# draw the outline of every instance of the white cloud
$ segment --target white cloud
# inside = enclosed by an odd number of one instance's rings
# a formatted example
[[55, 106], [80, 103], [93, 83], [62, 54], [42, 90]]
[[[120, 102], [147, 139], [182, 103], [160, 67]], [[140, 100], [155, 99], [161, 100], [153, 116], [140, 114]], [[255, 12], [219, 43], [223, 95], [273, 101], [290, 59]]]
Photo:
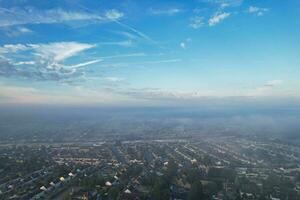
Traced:
[[102, 61], [104, 60], [100, 59], [95, 59], [97, 60], [93, 60], [81, 63], [74, 65], [68, 66], [68, 68], [78, 68], [83, 67], [97, 63], [101, 62]]
[[180, 45], [181, 48], [186, 49], [189, 42], [190, 43], [192, 41], [191, 38], [187, 38], [187, 39], [184, 40], [186, 41], [181, 42]]
[[65, 60], [65, 59], [75, 55], [82, 51], [89, 49], [95, 46], [90, 44], [74, 42], [54, 42], [56, 43], [40, 44], [29, 44], [28, 46], [33, 48], [36, 52], [36, 56], [37, 55], [43, 59], [50, 60], [50, 61], [59, 62]]
[[218, 12], [216, 13], [210, 18], [208, 22], [209, 26], [213, 26], [219, 23], [225, 19], [230, 16], [230, 13], [224, 12], [220, 13]]
[[34, 65], [35, 63], [35, 61], [21, 61], [19, 62], [13, 64], [15, 65]]
[[25, 27], [19, 26], [21, 27], [3, 27], [2, 29], [5, 33], [7, 36], [12, 37], [16, 37], [22, 35], [30, 34], [34, 33], [33, 31]]
[[139, 57], [146, 56], [146, 54], [142, 52], [139, 53], [124, 54], [115, 55], [100, 57], [103, 59], [120, 58], [125, 57]]
[[[0, 8], [0, 27], [4, 27], [20, 25], [31, 24], [42, 24], [63, 23], [75, 21], [84, 21], [95, 20], [101, 22], [113, 21], [118, 20], [124, 16], [125, 14], [115, 9], [109, 10], [105, 12], [104, 16], [101, 16], [94, 13], [89, 12], [73, 11], [69, 11], [59, 8], [47, 10], [40, 10], [32, 8], [12, 8], [8, 9], [4, 8]], [[17, 32], [24, 33], [29, 33], [30, 31], [28, 28], [22, 27]]]
[[117, 67], [138, 66], [148, 65], [155, 64], [171, 63], [175, 63], [183, 61], [180, 59], [168, 59], [164, 60], [152, 60], [140, 62], [124, 62], [120, 63], [106, 64], [102, 66], [111, 67]]
[[99, 104], [106, 105], [106, 104], [110, 105], [115, 104], [120, 104], [120, 102], [132, 103], [136, 100], [129, 101], [128, 97], [122, 96], [117, 94], [113, 94], [108, 91], [92, 90], [88, 88], [78, 87], [69, 87], [68, 92], [63, 94], [58, 91], [47, 91], [47, 92], [31, 87], [11, 86], [0, 84], [0, 96], [3, 98], [0, 98], [0, 104], [4, 103], [10, 103], [8, 104], [14, 103], [27, 104], [25, 103], [32, 104], [56, 104], [62, 105], [66, 104], [68, 105], [72, 104], [76, 105]]
[[185, 91], [175, 90], [156, 88], [142, 88], [138, 89], [129, 89], [126, 91], [119, 91], [120, 93], [137, 99], [158, 100], [196, 100], [200, 99], [204, 97], [217, 97], [215, 94], [210, 91]]
[[193, 29], [197, 29], [205, 25], [204, 20], [204, 18], [199, 16], [194, 16], [196, 17], [192, 17], [190, 20], [190, 27], [195, 28]]
[[231, 5], [227, 3], [223, 3], [220, 5], [221, 9], [222, 9], [226, 8], [230, 6]]
[[181, 42], [180, 45], [181, 48], [185, 49], [186, 47], [186, 43], [185, 42]]
[[124, 16], [124, 13], [121, 12], [115, 9], [111, 9], [111, 10], [106, 11], [105, 16], [107, 19], [112, 20], [118, 20]]
[[125, 31], [114, 31], [114, 33], [115, 33], [122, 36], [127, 38], [131, 40], [135, 40], [138, 39], [138, 36], [129, 32]]
[[33, 31], [25, 27], [17, 27], [17, 31], [21, 34], [26, 34], [34, 32]]
[[[0, 47], [0, 53], [2, 53], [2, 58], [0, 64], [0, 68], [2, 76], [18, 76], [23, 77], [28, 79], [39, 80], [56, 80], [58, 81], [68, 79], [81, 77], [84, 73], [76, 68], [89, 65], [101, 61], [99, 60], [95, 60], [77, 64], [72, 66], [66, 66], [63, 62], [67, 59], [73, 56], [77, 55], [81, 52], [94, 47], [95, 45], [85, 43], [71, 42], [55, 42], [57, 43], [35, 44], [11, 44]], [[19, 65], [32, 65], [29, 67], [20, 68]], [[26, 61], [20, 59], [25, 57], [26, 55]]]
[[0, 53], [15, 53], [19, 51], [24, 51], [29, 49], [31, 48], [26, 45], [20, 44], [5, 44], [7, 45], [2, 45], [4, 46], [0, 47]]
[[283, 83], [283, 81], [281, 80], [271, 80], [273, 81], [269, 81], [264, 85], [270, 87], [274, 87]]
[[266, 8], [261, 8], [253, 6], [250, 6], [247, 11], [248, 13], [257, 15], [258, 16], [262, 16], [267, 12], [270, 10]]
[[151, 43], [156, 44], [158, 44], [153, 40], [149, 37], [149, 36], [142, 32], [138, 30], [137, 29], [130, 26], [124, 23], [122, 23], [119, 21], [115, 21], [116, 23], [125, 28], [136, 34], [138, 37], [142, 38]]
[[56, 43], [35, 44], [7, 44], [0, 47], [0, 53], [4, 54], [11, 53], [16, 53], [22, 51], [34, 51], [34, 55], [46, 60], [51, 61], [57, 62], [65, 60], [65, 59], [75, 55], [80, 52], [91, 48], [95, 46], [90, 44], [74, 42], [54, 42]]
[[[89, 20], [98, 20], [103, 21], [108, 20], [98, 15], [83, 12], [71, 11], [66, 11], [59, 8], [57, 9], [45, 10], [41, 10], [30, 8], [16, 8], [6, 9], [2, 8], [0, 11], [0, 27], [1, 27], [30, 24], [44, 24], [61, 23], [70, 21]], [[20, 31], [26, 31], [25, 29]]]
[[175, 8], [159, 9], [155, 9], [151, 8], [150, 11], [152, 15], [166, 15], [170, 16], [175, 15], [184, 11], [185, 10], [183, 10], [179, 8]]
[[223, 6], [223, 8], [228, 7], [236, 7], [242, 5], [242, 4], [244, 0], [201, 0], [204, 2], [215, 4], [219, 5], [222, 9]]
[[174, 63], [179, 62], [182, 60], [180, 59], [169, 59], [167, 60], [160, 60], [152, 61], [148, 61], [137, 63], [131, 63], [134, 64], [153, 64], [168, 63]]
[[284, 82], [281, 80], [272, 80], [270, 81], [269, 81], [263, 85], [256, 88], [252, 90], [246, 92], [245, 96], [264, 96], [271, 95], [273, 94], [273, 90], [277, 87], [281, 85]]
[[107, 81], [114, 82], [119, 82], [124, 80], [124, 78], [114, 77], [105, 77], [103, 78]]
[[110, 42], [102, 42], [98, 44], [103, 45], [113, 45], [127, 47], [132, 47], [134, 43], [133, 42], [132, 40], [123, 40], [125, 41]]

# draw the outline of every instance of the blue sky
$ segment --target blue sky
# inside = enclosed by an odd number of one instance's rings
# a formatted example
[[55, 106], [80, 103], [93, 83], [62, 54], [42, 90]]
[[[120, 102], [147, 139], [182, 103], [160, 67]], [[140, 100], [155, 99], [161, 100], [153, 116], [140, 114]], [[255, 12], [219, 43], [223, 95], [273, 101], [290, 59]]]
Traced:
[[160, 105], [174, 103], [198, 103], [204, 100], [225, 99], [260, 101], [266, 101], [298, 99], [300, 95], [300, 44], [300, 2], [295, 0], [240, 0], [148, 1], [101, 1], [97, 0], [35, 1], [0, 0], [0, 103], [43, 104], [126, 105]]

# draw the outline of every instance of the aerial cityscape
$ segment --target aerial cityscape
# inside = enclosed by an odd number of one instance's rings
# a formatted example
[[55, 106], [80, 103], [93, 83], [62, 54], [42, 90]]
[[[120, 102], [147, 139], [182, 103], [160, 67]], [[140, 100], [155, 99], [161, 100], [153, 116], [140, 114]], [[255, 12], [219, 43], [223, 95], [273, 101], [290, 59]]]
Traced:
[[102, 139], [84, 142], [54, 143], [27, 143], [20, 145], [9, 144], [1, 145], [1, 166], [2, 170], [1, 189], [3, 199], [138, 199], [271, 199], [300, 199], [299, 169], [300, 148], [296, 146], [291, 146], [276, 140], [268, 140], [257, 137], [223, 136], [201, 136], [191, 140], [186, 137], [168, 137], [168, 139], [147, 139], [133, 140], [126, 135], [113, 140]]
[[[216, 200], [225, 199], [264, 199], [268, 200], [287, 199], [300, 199], [300, 153], [299, 126], [297, 122], [292, 122], [291, 115], [298, 119], [300, 114], [287, 113], [280, 111], [281, 116], [277, 118], [270, 117], [279, 114], [273, 110], [251, 111], [239, 109], [238, 117], [232, 109], [219, 111], [207, 110], [184, 110], [176, 108], [160, 108], [136, 109], [132, 108], [113, 110], [95, 108], [91, 109], [61, 108], [28, 108], [23, 111], [3, 108], [0, 124], [1, 128], [0, 157], [0, 194], [1, 199], [212, 199]], [[254, 125], [246, 127], [239, 127], [246, 123]], [[282, 120], [289, 119], [288, 125]], [[271, 124], [265, 122], [272, 120]], [[284, 129], [285, 136], [281, 133]]]
[[298, 0], [147, 0], [53, 0], [49, 1], [29, 0], [0, 0], [0, 200], [226, 200], [300, 200], [300, 4]]

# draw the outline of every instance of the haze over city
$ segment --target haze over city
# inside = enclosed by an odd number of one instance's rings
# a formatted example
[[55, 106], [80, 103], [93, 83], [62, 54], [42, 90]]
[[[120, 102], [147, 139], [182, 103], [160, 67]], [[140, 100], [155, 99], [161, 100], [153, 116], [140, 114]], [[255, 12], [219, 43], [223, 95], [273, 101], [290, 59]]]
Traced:
[[143, 0], [55, 0], [49, 1], [27, 0], [0, 0], [0, 200], [13, 199], [28, 200], [44, 199], [147, 200], [295, 200], [300, 199], [300, 70], [300, 1], [296, 0]]

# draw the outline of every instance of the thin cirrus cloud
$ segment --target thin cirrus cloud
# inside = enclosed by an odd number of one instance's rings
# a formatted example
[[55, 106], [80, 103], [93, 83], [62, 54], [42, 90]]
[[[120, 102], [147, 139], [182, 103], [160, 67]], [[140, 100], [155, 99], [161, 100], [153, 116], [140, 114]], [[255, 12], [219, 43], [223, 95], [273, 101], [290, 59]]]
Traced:
[[203, 2], [208, 3], [215, 4], [221, 7], [221, 8], [230, 7], [236, 7], [242, 5], [242, 4], [244, 0], [200, 0]]
[[267, 8], [263, 8], [252, 6], [250, 6], [247, 11], [248, 13], [253, 14], [257, 16], [263, 16], [265, 13], [269, 11], [269, 9]]
[[180, 46], [182, 49], [186, 49], [189, 42], [190, 43], [192, 40], [189, 38], [185, 39], [184, 41], [180, 42]]
[[[99, 23], [114, 22], [118, 24], [122, 27], [127, 29], [133, 33], [137, 36], [146, 40], [152, 43], [156, 43], [146, 34], [126, 24], [119, 22], [124, 17], [124, 13], [116, 9], [111, 9], [107, 10], [101, 15], [92, 11], [89, 8], [86, 12], [78, 11], [70, 11], [64, 10], [60, 8], [45, 10], [41, 10], [30, 8], [12, 8], [8, 9], [4, 8], [0, 8], [0, 27], [8, 27], [20, 25], [33, 24], [52, 24], [61, 23], [68, 24], [69, 22], [88, 21], [98, 22]], [[128, 41], [119, 42], [120, 46], [132, 46], [132, 40], [126, 40]]]
[[275, 88], [279, 87], [283, 82], [283, 80], [272, 80], [265, 83], [265, 84], [255, 88], [256, 89], [251, 90], [246, 92], [245, 96], [261, 96], [270, 95], [274, 95], [273, 93]]
[[[38, 44], [14, 44], [4, 45], [0, 48], [0, 52], [2, 55], [0, 59], [0, 76], [9, 77], [13, 76], [36, 80], [54, 80], [58, 81], [63, 80], [68, 80], [74, 79], [80, 77], [85, 73], [78, 68], [100, 62], [100, 60], [95, 60], [81, 63], [71, 66], [67, 66], [63, 64], [65, 60], [74, 56], [82, 52], [95, 47], [95, 45], [85, 43], [73, 42], [54, 42], [56, 43]], [[17, 56], [22, 57], [27, 57], [27, 60], [16, 59]], [[21, 67], [25, 65], [29, 65], [26, 67]]]
[[138, 52], [138, 53], [123, 54], [121, 54], [108, 56], [102, 57], [100, 58], [105, 59], [110, 59], [115, 58], [130, 57], [141, 57], [146, 56], [146, 54], [142, 52]]
[[193, 28], [193, 29], [197, 29], [200, 28], [205, 25], [204, 18], [204, 17], [199, 16], [195, 16], [191, 18], [190, 17], [190, 22], [189, 26]]
[[[86, 51], [101, 45], [99, 44], [93, 44], [74, 42], [57, 42], [53, 43], [33, 44], [8, 44], [0, 47], [0, 51], [1, 55], [0, 60], [0, 76], [5, 77], [17, 77], [34, 80], [45, 81], [67, 81], [72, 82], [84, 77], [86, 73], [85, 67], [91, 65], [101, 62], [105, 59], [123, 58], [130, 57], [139, 57], [146, 56], [146, 54], [142, 52], [125, 54], [120, 54], [109, 56], [103, 56], [92, 60], [86, 61], [71, 65], [64, 64], [65, 61]], [[138, 64], [154, 64], [163, 62], [176, 62], [176, 60], [160, 60], [158, 61], [150, 61], [143, 63]], [[112, 43], [109, 45], [120, 45], [118, 44]], [[25, 56], [27, 60], [23, 60]]]
[[40, 10], [32, 8], [12, 8], [8, 9], [4, 8], [0, 8], [0, 27], [14, 26], [18, 25], [33, 24], [45, 24], [62, 23], [74, 21], [86, 21], [93, 20], [101, 22], [106, 22], [114, 20], [118, 20], [124, 16], [123, 13], [115, 9], [111, 10], [107, 10], [104, 15], [100, 15], [92, 14], [87, 12], [75, 11], [67, 11], [59, 8], [46, 10]]
[[69, 93], [65, 94], [58, 91], [46, 92], [42, 90], [37, 89], [33, 87], [11, 86], [0, 83], [0, 103], [6, 103], [39, 104], [68, 104], [66, 105], [75, 104], [75, 105], [82, 104], [114, 104], [117, 102], [126, 100], [126, 98], [118, 96], [114, 95], [107, 92], [98, 91], [94, 91], [87, 88], [73, 87], [69, 88]]
[[135, 43], [131, 40], [122, 40], [124, 41], [109, 42], [102, 42], [98, 44], [101, 45], [105, 45], [112, 46], [110, 45], [117, 46], [128, 47], [132, 47], [134, 44]]
[[182, 49], [186, 49], [186, 43], [185, 42], [181, 42], [180, 45], [180, 46]]
[[[194, 16], [192, 16], [189, 20], [189, 26], [194, 29], [198, 29], [202, 27], [207, 25], [211, 27], [216, 25], [218, 24], [227, 18], [231, 16], [232, 12], [224, 11], [229, 8], [232, 9], [238, 10], [241, 5], [243, 4], [243, 0], [200, 0], [200, 2], [210, 5], [210, 7], [206, 8], [198, 8], [194, 9], [194, 13], [198, 14]], [[251, 13], [255, 13], [260, 16], [264, 14], [263, 13], [267, 11], [266, 9], [263, 9], [255, 7], [251, 7], [247, 12]], [[218, 10], [207, 19], [206, 12], [210, 12], [217, 9]]]
[[284, 82], [281, 80], [271, 80], [273, 81], [269, 81], [264, 85], [267, 87], [274, 87], [282, 84]]
[[113, 10], [109, 10], [105, 12], [105, 17], [110, 20], [118, 20], [124, 16], [124, 13], [121, 12], [115, 9], [111, 9]]
[[159, 60], [150, 60], [139, 62], [125, 62], [117, 63], [105, 64], [101, 66], [112, 67], [127, 67], [132, 66], [130, 67], [137, 66], [143, 66], [150, 65], [155, 66], [156, 64], [177, 63], [183, 61], [180, 59], [163, 59]]
[[32, 34], [35, 32], [30, 29], [26, 27], [22, 26], [18, 26], [16, 27], [10, 27], [2, 28], [2, 29], [5, 33], [7, 36], [12, 37], [17, 37], [23, 35], [27, 35]]
[[104, 77], [104, 80], [112, 82], [120, 82], [124, 80], [124, 78], [116, 77]]
[[75, 55], [82, 51], [95, 47], [95, 45], [88, 44], [84, 43], [74, 42], [54, 42], [56, 43], [42, 44], [31, 44], [27, 45], [28, 47], [33, 49], [36, 53], [37, 56], [42, 58], [51, 62], [57, 62], [65, 60], [65, 59]]
[[84, 67], [90, 65], [101, 62], [104, 60], [102, 59], [97, 59], [93, 60], [81, 63], [74, 65], [68, 66], [68, 68], [74, 68], [72, 69], [77, 68]]
[[175, 8], [175, 7], [173, 8], [158, 9], [152, 8], [150, 9], [150, 13], [153, 15], [165, 15], [170, 16], [178, 14], [184, 12], [184, 10], [179, 8]]
[[208, 25], [211, 26], [215, 26], [217, 24], [221, 22], [230, 16], [231, 14], [227, 12], [222, 12], [220, 13], [218, 12], [214, 14], [208, 21]]
[[[245, 91], [241, 91], [238, 93], [234, 93], [232, 90], [229, 94], [228, 92], [223, 94], [222, 92], [218, 91], [209, 90], [205, 91], [201, 90], [182, 91], [178, 90], [166, 90], [159, 88], [150, 88], [134, 89], [130, 89], [126, 91], [119, 91], [121, 94], [133, 97], [138, 99], [157, 100], [199, 100], [205, 98], [216, 98], [214, 97], [231, 98], [246, 99], [250, 97], [257, 97], [274, 96], [279, 93], [274, 92], [276, 88], [280, 86], [284, 82], [281, 80], [271, 80], [260, 86], [251, 90]], [[283, 94], [278, 94], [281, 95]]]

